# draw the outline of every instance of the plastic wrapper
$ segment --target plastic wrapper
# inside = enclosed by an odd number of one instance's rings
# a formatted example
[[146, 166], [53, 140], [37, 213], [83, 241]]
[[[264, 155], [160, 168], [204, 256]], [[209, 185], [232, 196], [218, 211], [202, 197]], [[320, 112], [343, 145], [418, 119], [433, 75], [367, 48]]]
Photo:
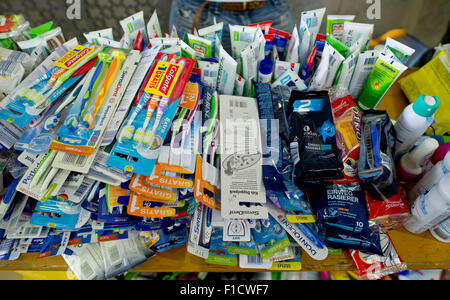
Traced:
[[317, 184], [318, 181], [341, 179], [343, 176], [342, 172], [343, 166], [336, 140], [336, 135], [335, 126], [332, 113], [330, 100], [327, 92], [315, 92], [305, 93], [293, 91], [289, 102], [288, 111], [290, 130], [290, 146], [294, 169], [295, 183], [301, 188], [306, 185]]
[[79, 280], [105, 280], [122, 274], [132, 269], [154, 255], [153, 251], [145, 247], [145, 240], [141, 236], [129, 239], [87, 244], [80, 247], [69, 247], [62, 256], [72, 271]]
[[378, 232], [369, 227], [369, 224], [366, 209], [366, 200], [364, 192], [359, 185], [355, 184], [338, 184], [326, 186], [326, 188], [316, 189], [312, 191], [319, 228], [323, 229], [325, 233], [325, 245], [336, 248], [357, 249], [381, 255]]
[[337, 144], [340, 151], [344, 167], [343, 174], [345, 178], [344, 180], [357, 180], [358, 170], [358, 164], [360, 153], [361, 125], [362, 114], [357, 107], [356, 104], [350, 94], [346, 96], [332, 101], [332, 106], [336, 129]]
[[386, 111], [382, 111], [369, 110], [364, 112], [362, 120], [362, 130], [360, 160], [358, 166], [358, 174], [362, 187], [369, 192], [374, 199], [381, 200], [385, 200], [398, 193], [398, 187], [396, 181], [396, 173], [395, 164], [393, 156], [395, 151], [396, 132]]
[[397, 194], [389, 198], [384, 201], [379, 201], [372, 198], [368, 192], [366, 192], [367, 206], [368, 215], [369, 219], [369, 223], [377, 225], [379, 227], [374, 227], [385, 231], [394, 229], [402, 225], [403, 223], [409, 215], [409, 208], [406, 202], [406, 197], [404, 189], [400, 186]]
[[380, 235], [380, 241], [383, 252], [383, 256], [363, 252], [356, 250], [350, 250], [349, 252], [358, 270], [359, 275], [361, 279], [376, 280], [388, 275], [396, 273], [405, 270], [407, 266], [399, 255], [392, 241], [387, 233], [383, 232]]

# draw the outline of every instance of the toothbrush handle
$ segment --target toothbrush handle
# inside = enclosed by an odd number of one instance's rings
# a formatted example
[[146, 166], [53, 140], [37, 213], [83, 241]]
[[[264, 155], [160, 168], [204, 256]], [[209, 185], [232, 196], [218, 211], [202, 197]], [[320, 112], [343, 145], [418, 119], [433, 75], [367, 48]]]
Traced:
[[94, 91], [98, 85], [102, 74], [104, 69], [104, 62], [102, 61], [101, 60], [91, 80], [91, 82], [87, 91], [82, 101], [82, 104], [80, 112], [80, 116], [83, 115], [83, 114], [86, 109]]
[[96, 116], [103, 103], [106, 96], [108, 90], [116, 76], [118, 72], [120, 67], [120, 63], [123, 59], [122, 57], [118, 56], [119, 57], [115, 57], [110, 67], [106, 76], [105, 81], [96, 100], [95, 107], [94, 106], [93, 116]]

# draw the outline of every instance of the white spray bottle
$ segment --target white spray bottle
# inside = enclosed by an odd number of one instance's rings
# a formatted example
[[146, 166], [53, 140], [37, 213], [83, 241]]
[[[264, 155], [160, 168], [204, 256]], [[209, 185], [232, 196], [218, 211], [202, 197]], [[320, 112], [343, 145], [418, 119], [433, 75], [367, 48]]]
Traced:
[[416, 101], [416, 102], [406, 107], [397, 121], [395, 125], [395, 129], [397, 134], [396, 152], [399, 153], [409, 149], [425, 132], [434, 122], [434, 114], [440, 105], [440, 98], [436, 97], [421, 95]]
[[414, 187], [410, 190], [409, 195], [409, 199], [413, 201], [420, 195], [424, 193], [430, 189], [434, 185], [438, 183], [440, 179], [450, 172], [450, 152], [448, 152], [443, 160], [437, 163], [431, 170], [426, 173]]
[[402, 156], [398, 164], [397, 169], [399, 178], [406, 181], [413, 180], [419, 177], [423, 173], [425, 168], [425, 164], [429, 161], [431, 157], [439, 146], [438, 140], [431, 138], [424, 138], [416, 148]]
[[446, 174], [439, 182], [439, 183], [432, 187], [430, 191], [419, 196], [415, 201], [411, 208], [411, 215], [405, 221], [403, 225], [407, 230], [413, 233], [420, 234], [435, 226], [450, 216], [450, 174]]

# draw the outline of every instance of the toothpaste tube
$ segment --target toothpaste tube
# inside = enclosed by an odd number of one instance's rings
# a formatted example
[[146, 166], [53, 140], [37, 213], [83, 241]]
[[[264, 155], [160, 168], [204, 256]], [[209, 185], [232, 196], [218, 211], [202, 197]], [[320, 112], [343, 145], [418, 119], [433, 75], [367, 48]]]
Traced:
[[215, 90], [217, 86], [217, 81], [219, 68], [219, 64], [220, 63], [201, 60], [199, 62], [198, 60], [198, 65], [201, 70], [201, 79], [202, 83], [208, 86], [212, 89]]
[[330, 45], [331, 44], [326, 43], [324, 49], [322, 58], [318, 68], [312, 80], [310, 91], [317, 91], [331, 88], [339, 68], [341, 64], [344, 60], [344, 57]]
[[278, 86], [282, 86], [295, 87], [298, 91], [303, 91], [307, 89], [307, 87], [304, 82], [293, 69], [288, 69], [284, 74], [271, 85], [272, 89]]
[[244, 92], [244, 89], [246, 84], [246, 80], [241, 77], [240, 75], [236, 75], [235, 85], [234, 88], [234, 92], [233, 94], [237, 96], [243, 96]]
[[356, 16], [352, 15], [328, 15], [327, 18], [327, 26], [326, 33], [331, 35], [338, 40], [341, 40], [343, 36], [344, 32], [344, 23], [347, 22], [353, 22]]
[[139, 32], [141, 32], [144, 41], [147, 46], [149, 41], [149, 40], [147, 36], [146, 27], [145, 29], [144, 13], [145, 12], [141, 11], [120, 21], [120, 26], [121, 24], [122, 28], [126, 35], [130, 36], [131, 45], [134, 45]]
[[99, 37], [111, 40], [114, 40], [113, 34], [113, 30], [112, 28], [108, 28], [106, 29], [95, 31], [84, 33], [84, 35], [87, 41], [92, 44], [99, 45], [100, 45], [99, 41], [98, 40]]
[[[163, 37], [159, 21], [156, 10], [155, 10], [147, 25], [147, 32], [149, 40], [151, 38]], [[171, 36], [174, 37], [176, 36]]]
[[[308, 49], [307, 54], [314, 47], [315, 39], [316, 41], [316, 36], [319, 32], [323, 19], [326, 9], [327, 8], [322, 8], [320, 9], [303, 12], [301, 14], [301, 19], [300, 23], [303, 24], [302, 23], [306, 24], [307, 28], [308, 28], [311, 35], [311, 36], [308, 46], [307, 44]], [[304, 64], [301, 61], [302, 65]]]
[[350, 47], [349, 47], [336, 38], [329, 34], [327, 34], [326, 37], [326, 41], [335, 49], [345, 57], [346, 57], [349, 52]]
[[213, 52], [212, 41], [208, 39], [202, 38], [188, 33], [187, 36], [187, 44], [195, 51], [197, 59], [211, 58]]
[[355, 67], [354, 73], [349, 86], [349, 91], [353, 98], [354, 99], [358, 99], [361, 92], [367, 80], [373, 69], [378, 58], [378, 54], [374, 49], [369, 51], [361, 52], [359, 55], [357, 63]]
[[257, 28], [253, 27], [244, 26], [238, 25], [229, 25], [230, 30], [231, 48], [231, 52], [232, 50], [231, 56], [235, 59], [239, 58], [242, 51], [250, 44], [254, 41], [254, 37], [257, 30]]
[[395, 58], [390, 57], [384, 53], [380, 53], [377, 61], [371, 74], [370, 74], [365, 86], [359, 98], [358, 105], [364, 109], [376, 109], [389, 89], [401, 74], [408, 69], [408, 68]]
[[265, 21], [248, 25], [250, 27], [260, 27], [264, 34], [267, 34], [273, 23], [273, 21], [269, 20], [270, 21]]
[[306, 23], [306, 21], [301, 21], [300, 25], [300, 29], [299, 33], [301, 41], [299, 51], [299, 61], [302, 66], [306, 66], [305, 65], [308, 59], [308, 57], [310, 53], [309, 48], [310, 42], [312, 38], [311, 33]]
[[265, 56], [267, 59], [270, 55], [272, 51], [273, 46], [273, 42], [275, 35], [271, 34], [273, 35], [268, 34], [270, 35], [264, 35], [265, 41]]
[[287, 45], [288, 42], [291, 38], [290, 34], [286, 32], [272, 28], [269, 28], [269, 34], [273, 34], [275, 35], [274, 40], [274, 45], [277, 49], [278, 53], [281, 58], [284, 58], [285, 53], [285, 49]]
[[357, 60], [359, 56], [355, 54], [351, 54], [350, 56], [345, 59], [340, 70], [340, 72], [336, 77], [336, 79], [337, 89], [341, 91], [347, 91], [349, 87], [356, 65]]
[[245, 48], [241, 53], [242, 77], [246, 80], [247, 84], [245, 93], [247, 96], [251, 96], [251, 92], [253, 85], [252, 80], [257, 80], [258, 74], [258, 65], [259, 47], [258, 42], [254, 42]]
[[213, 53], [215, 51], [216, 43], [216, 35], [218, 35], [220, 41], [222, 41], [223, 37], [223, 22], [221, 22], [205, 28], [199, 29], [198, 32], [199, 36], [206, 39], [211, 40], [212, 44], [212, 49]]
[[293, 31], [291, 40], [289, 41], [286, 53], [286, 59], [284, 59], [288, 62], [297, 63], [299, 62], [299, 54], [300, 40], [297, 26], [296, 24], [293, 30]]
[[219, 47], [218, 54], [219, 68], [217, 82], [217, 89], [220, 94], [225, 95], [232, 95], [234, 90], [236, 75], [237, 77], [237, 63], [224, 49], [222, 45], [218, 45]]
[[387, 49], [391, 50], [394, 55], [399, 59], [401, 63], [406, 65], [410, 57], [415, 53], [415, 49], [413, 49], [389, 37], [386, 40], [385, 48], [385, 52]]
[[282, 61], [276, 60], [278, 61], [275, 61], [274, 75], [274, 79], [276, 80], [280, 78], [288, 69], [292, 69], [294, 72], [298, 74], [300, 70], [300, 64], [291, 62]]
[[346, 45], [350, 47], [359, 39], [363, 36], [367, 36], [367, 43], [363, 46], [367, 46], [367, 44], [370, 40], [372, 37], [374, 29], [374, 25], [372, 24], [357, 23], [349, 22], [344, 22], [344, 33], [342, 39], [342, 40]]

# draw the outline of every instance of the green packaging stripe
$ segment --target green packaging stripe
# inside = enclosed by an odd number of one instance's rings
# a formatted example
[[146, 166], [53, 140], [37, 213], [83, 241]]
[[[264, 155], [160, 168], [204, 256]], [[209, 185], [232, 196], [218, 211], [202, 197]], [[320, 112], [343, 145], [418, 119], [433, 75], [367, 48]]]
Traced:
[[277, 243], [268, 247], [260, 251], [261, 258], [265, 259], [270, 257], [284, 249], [288, 247], [289, 247], [290, 243], [289, 238], [287, 237]]
[[258, 254], [256, 249], [248, 248], [243, 248], [235, 246], [227, 246], [227, 249], [230, 253], [235, 254], [246, 255], [251, 256], [255, 256]]
[[207, 259], [206, 260], [207, 263], [214, 264], [232, 266], [237, 266], [238, 262], [238, 261], [237, 257], [220, 256], [214, 255], [209, 255]]

